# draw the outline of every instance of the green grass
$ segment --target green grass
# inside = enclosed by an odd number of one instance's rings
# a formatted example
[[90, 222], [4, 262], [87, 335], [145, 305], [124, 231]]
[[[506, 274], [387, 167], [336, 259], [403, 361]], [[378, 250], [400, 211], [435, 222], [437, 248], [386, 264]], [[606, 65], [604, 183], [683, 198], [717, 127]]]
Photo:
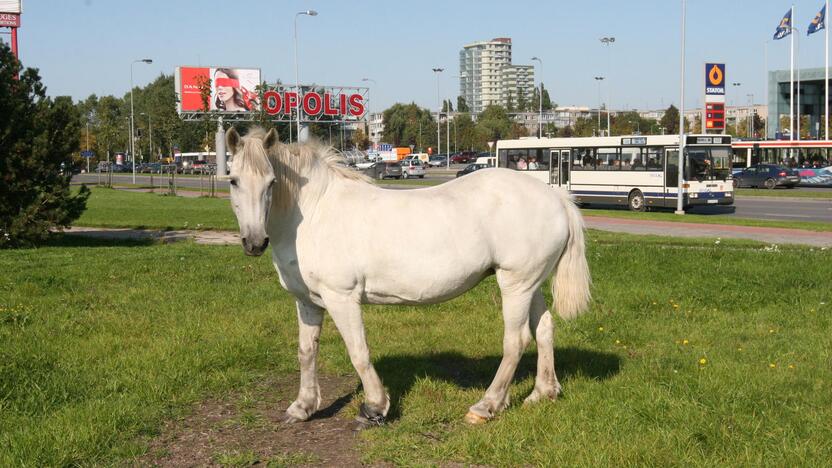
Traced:
[[78, 226], [147, 228], [158, 229], [202, 229], [235, 230], [239, 228], [227, 199], [201, 197], [197, 198], [172, 197], [151, 193], [140, 193], [121, 190], [101, 188], [93, 188], [91, 196], [87, 204], [87, 209], [74, 224]]
[[582, 212], [586, 217], [597, 216], [610, 217], [628, 219], [695, 223], [719, 225], [730, 225], [756, 227], [765, 227], [799, 229], [820, 232], [827, 232], [832, 231], [832, 223], [822, 222], [786, 221], [739, 218], [733, 216], [703, 215], [689, 213], [681, 216], [669, 211], [647, 212], [634, 212], [623, 209], [612, 209], [582, 208]]
[[[630, 465], [813, 465], [832, 458], [832, 362], [830, 330], [832, 250], [787, 247], [775, 248], [727, 240], [718, 245], [692, 240], [591, 232], [587, 250], [595, 284], [591, 310], [574, 322], [556, 321], [556, 363], [565, 394], [556, 402], [523, 407], [519, 403], [532, 390], [535, 353], [532, 347], [525, 355], [511, 390], [513, 405], [496, 420], [478, 428], [461, 423], [468, 406], [477, 401], [494, 375], [501, 353], [502, 320], [498, 312], [499, 296], [493, 277], [452, 302], [426, 307], [365, 307], [365, 315], [373, 360], [394, 401], [388, 426], [362, 433], [364, 461], [414, 465], [458, 462], [462, 464], [567, 466]], [[279, 287], [268, 257], [248, 258], [236, 247], [201, 246], [190, 243], [163, 245], [82, 240], [69, 236], [44, 248], [0, 252], [0, 466], [123, 464], [144, 452], [148, 438], [157, 434], [165, 420], [179, 417], [200, 400], [250, 388], [266, 379], [296, 374], [296, 324], [292, 298]], [[353, 371], [340, 338], [328, 318], [321, 339], [320, 370], [331, 375]], [[253, 453], [216, 453], [217, 462], [245, 464]], [[280, 386], [273, 388], [282, 398], [292, 397], [297, 389]]]
[[773, 190], [761, 189], [739, 189], [735, 190], [736, 196], [748, 196], [767, 197], [788, 198], [819, 199], [832, 199], [832, 191], [828, 190], [800, 190], [778, 189]]

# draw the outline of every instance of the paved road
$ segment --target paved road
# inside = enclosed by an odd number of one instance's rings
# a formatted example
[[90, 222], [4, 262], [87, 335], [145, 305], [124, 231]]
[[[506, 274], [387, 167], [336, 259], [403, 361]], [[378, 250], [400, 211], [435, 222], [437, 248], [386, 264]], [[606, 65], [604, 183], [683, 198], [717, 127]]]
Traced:
[[[741, 197], [736, 198], [734, 207], [699, 207], [692, 209], [692, 213], [708, 215], [733, 216], [742, 218], [793, 221], [804, 221], [827, 222], [832, 223], [832, 199], [823, 200], [769, 197]], [[198, 191], [202, 182], [207, 192], [207, 177], [201, 181], [199, 177], [176, 177], [176, 184], [179, 189], [187, 188]], [[83, 174], [75, 177], [72, 182], [93, 184], [97, 182], [98, 178], [96, 174]], [[448, 172], [444, 170], [439, 171], [431, 170], [428, 174], [427, 179], [439, 179], [443, 181], [452, 180]], [[132, 184], [132, 174], [113, 174], [113, 182], [117, 184]], [[798, 188], [794, 191], [811, 192], [832, 192], [832, 188]], [[137, 175], [137, 184], [150, 185], [150, 175]], [[392, 184], [385, 187], [391, 188], [414, 189], [420, 186], [408, 185], [397, 186]], [[217, 188], [228, 190], [228, 182], [220, 180]], [[154, 184], [159, 187], [160, 181], [160, 176], [153, 176]], [[168, 178], [164, 178], [161, 182], [166, 186]]]

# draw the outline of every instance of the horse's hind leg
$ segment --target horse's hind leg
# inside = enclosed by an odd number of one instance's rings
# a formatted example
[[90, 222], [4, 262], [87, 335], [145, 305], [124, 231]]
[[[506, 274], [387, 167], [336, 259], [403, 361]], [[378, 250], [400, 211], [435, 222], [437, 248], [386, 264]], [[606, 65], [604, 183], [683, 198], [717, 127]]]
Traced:
[[323, 309], [313, 304], [296, 301], [299, 331], [298, 357], [300, 366], [300, 386], [297, 398], [286, 411], [284, 421], [289, 423], [306, 420], [319, 409], [321, 398], [317, 375], [316, 361], [319, 339], [323, 317]]
[[545, 299], [542, 292], [538, 289], [533, 296], [530, 312], [530, 319], [529, 324], [530, 330], [536, 341], [538, 354], [537, 365], [537, 371], [534, 390], [525, 400], [525, 404], [535, 402], [543, 398], [556, 399], [562, 389], [556, 377], [554, 362], [553, 333], [553, 320], [551, 314], [546, 308]]
[[[529, 310], [532, 300], [533, 290], [517, 293], [507, 293], [501, 282], [501, 288], [503, 292], [503, 310], [504, 326], [503, 357], [497, 372], [483, 399], [470, 408], [465, 420], [473, 424], [485, 422], [509, 405], [509, 396], [508, 389], [524, 350], [531, 340], [529, 328]], [[502, 279], [498, 271], [498, 282]]]

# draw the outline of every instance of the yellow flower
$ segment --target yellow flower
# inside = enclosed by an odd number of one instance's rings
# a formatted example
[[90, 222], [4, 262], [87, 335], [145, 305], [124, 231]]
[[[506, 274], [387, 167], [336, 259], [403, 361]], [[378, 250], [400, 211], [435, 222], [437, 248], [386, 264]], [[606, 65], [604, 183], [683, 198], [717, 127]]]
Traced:
[[656, 305], [658, 304], [654, 301], [653, 303], [652, 301], [652, 305]]
[[793, 369], [796, 367], [792, 364], [789, 364], [788, 367], [789, 369]]
[[673, 308], [678, 309], [680, 306], [677, 304], [673, 304]]
[[775, 332], [774, 331], [773, 329], [769, 329], [769, 333], [771, 334]]
[[615, 340], [615, 344], [620, 344], [620, 340]]
[[770, 363], [769, 366], [771, 368], [775, 368], [776, 366], [776, 364], [774, 363]]
[[682, 342], [683, 345], [686, 345], [690, 342], [686, 339], [685, 338]]
[[738, 347], [737, 350], [737, 351], [741, 351], [744, 349], [742, 347]]
[[604, 328], [602, 327], [598, 327], [598, 331], [601, 332], [605, 331], [604, 330]]
[[700, 358], [699, 360], [699, 364], [701, 365], [705, 365], [707, 362], [708, 361], [704, 358]]

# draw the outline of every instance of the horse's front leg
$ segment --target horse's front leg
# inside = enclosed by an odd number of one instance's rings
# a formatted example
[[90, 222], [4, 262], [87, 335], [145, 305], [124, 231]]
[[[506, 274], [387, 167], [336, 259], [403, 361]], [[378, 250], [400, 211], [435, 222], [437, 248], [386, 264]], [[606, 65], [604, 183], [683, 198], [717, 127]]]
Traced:
[[390, 405], [389, 398], [378, 375], [371, 363], [369, 349], [367, 343], [360, 305], [347, 296], [332, 294], [322, 295], [326, 307], [345, 343], [352, 363], [361, 380], [365, 395], [365, 401], [361, 406], [357, 420], [364, 427], [383, 424]]
[[320, 389], [318, 382], [316, 361], [320, 334], [323, 318], [323, 309], [313, 304], [297, 300], [296, 304], [299, 329], [298, 357], [300, 366], [300, 385], [297, 398], [286, 411], [284, 421], [289, 423], [306, 420], [319, 409], [321, 401]]

